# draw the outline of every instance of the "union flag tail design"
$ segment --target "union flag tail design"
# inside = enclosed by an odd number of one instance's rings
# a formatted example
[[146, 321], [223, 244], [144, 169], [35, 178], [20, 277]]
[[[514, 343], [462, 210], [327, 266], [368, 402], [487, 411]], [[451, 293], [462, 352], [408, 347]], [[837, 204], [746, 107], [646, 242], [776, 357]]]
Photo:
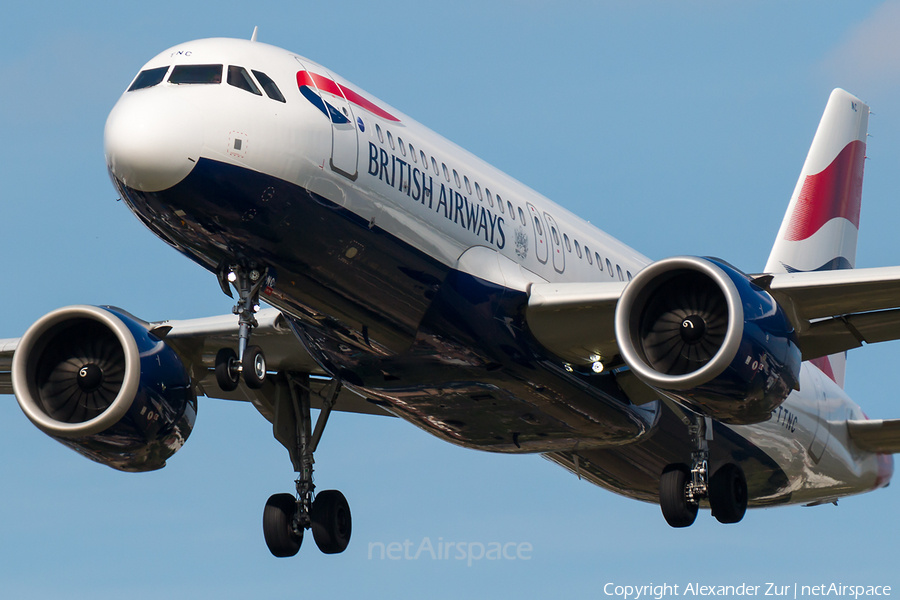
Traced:
[[[808, 154], [765, 269], [767, 273], [818, 271], [854, 268], [858, 236], [869, 107], [856, 97], [841, 89], [835, 89], [831, 95]], [[846, 354], [839, 354], [811, 361], [839, 385], [843, 386], [846, 364]]]

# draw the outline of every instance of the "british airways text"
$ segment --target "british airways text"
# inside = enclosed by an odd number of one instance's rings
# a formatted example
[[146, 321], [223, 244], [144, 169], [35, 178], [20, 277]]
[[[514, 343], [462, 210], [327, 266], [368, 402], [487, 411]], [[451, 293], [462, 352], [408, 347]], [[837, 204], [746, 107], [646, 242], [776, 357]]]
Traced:
[[433, 178], [401, 158], [391, 154], [369, 142], [368, 174], [379, 179], [391, 187], [406, 193], [407, 196], [475, 234], [500, 249], [504, 248], [506, 239], [503, 229], [504, 218], [493, 214], [490, 210], [476, 203], [442, 182], [435, 201]]

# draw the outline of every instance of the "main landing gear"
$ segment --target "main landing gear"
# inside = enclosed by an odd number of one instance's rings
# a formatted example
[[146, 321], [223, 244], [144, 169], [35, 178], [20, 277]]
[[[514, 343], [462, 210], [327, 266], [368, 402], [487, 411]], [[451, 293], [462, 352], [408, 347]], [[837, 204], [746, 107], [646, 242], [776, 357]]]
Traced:
[[224, 391], [232, 391], [236, 389], [242, 376], [247, 387], [258, 390], [263, 386], [266, 376], [266, 361], [263, 352], [258, 346], [248, 345], [252, 328], [259, 326], [254, 314], [259, 311], [259, 292], [271, 276], [255, 263], [222, 266], [217, 273], [220, 285], [225, 293], [233, 298], [230, 287], [233, 285], [239, 296], [232, 312], [239, 316], [239, 344], [237, 353], [231, 348], [223, 348], [218, 351], [215, 362], [215, 372], [218, 385]]
[[708, 441], [712, 439], [711, 421], [696, 415], [688, 427], [695, 447], [691, 455], [691, 468], [683, 464], [672, 464], [667, 466], [660, 477], [659, 498], [663, 515], [669, 525], [678, 528], [691, 526], [695, 520], [701, 500], [707, 497], [714, 517], [721, 523], [737, 523], [744, 517], [748, 501], [747, 484], [742, 470], [738, 465], [731, 463], [724, 465], [710, 477]]
[[[323, 553], [332, 554], [343, 552], [350, 541], [352, 526], [350, 508], [343, 494], [336, 490], [326, 490], [314, 495], [313, 470], [314, 454], [341, 387], [339, 380], [334, 379], [322, 396], [323, 404], [314, 428], [311, 432], [309, 376], [285, 375], [286, 382], [278, 386], [279, 396], [276, 401], [276, 437], [288, 448], [296, 473], [296, 495], [282, 493], [271, 496], [266, 504], [263, 517], [264, 538], [270, 551], [275, 557], [288, 557], [296, 555], [301, 546], [305, 530], [311, 529], [316, 544]], [[286, 387], [289, 395], [283, 393]]]

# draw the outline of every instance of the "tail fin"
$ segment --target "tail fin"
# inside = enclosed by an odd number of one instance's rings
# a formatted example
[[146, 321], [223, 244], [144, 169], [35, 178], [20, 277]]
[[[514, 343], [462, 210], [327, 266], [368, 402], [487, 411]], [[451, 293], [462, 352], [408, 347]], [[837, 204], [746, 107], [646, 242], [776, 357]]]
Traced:
[[[835, 89], [831, 95], [811, 146], [765, 269], [767, 273], [818, 271], [854, 268], [857, 246], [869, 107], [856, 97], [841, 89]], [[846, 354], [838, 354], [812, 361], [825, 373], [843, 387], [846, 364]]]

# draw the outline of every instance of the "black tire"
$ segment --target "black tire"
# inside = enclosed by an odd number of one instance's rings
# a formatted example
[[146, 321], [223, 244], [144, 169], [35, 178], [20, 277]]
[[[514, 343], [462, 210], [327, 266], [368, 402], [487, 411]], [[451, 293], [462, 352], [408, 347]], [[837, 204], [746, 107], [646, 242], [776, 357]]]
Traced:
[[687, 466], [678, 464], [679, 465], [670, 465], [665, 468], [660, 478], [659, 489], [659, 497], [661, 509], [665, 519], [670, 526], [677, 528], [688, 527], [694, 523], [698, 510], [698, 504], [688, 502], [686, 496], [686, 488], [690, 480], [690, 472]]
[[275, 557], [283, 558], [295, 556], [301, 547], [303, 537], [303, 530], [296, 534], [293, 529], [293, 520], [297, 507], [295, 496], [285, 493], [272, 495], [268, 500], [264, 509], [263, 522], [263, 528], [266, 544], [270, 551]]
[[720, 468], [710, 479], [709, 492], [709, 500], [713, 515], [720, 523], [730, 524], [741, 521], [746, 511], [748, 500], [748, 490], [746, 480], [742, 470], [737, 464], [729, 463]]
[[344, 551], [349, 543], [352, 530], [352, 523], [349, 505], [341, 492], [337, 490], [326, 490], [317, 494], [313, 503], [311, 514], [311, 527], [316, 544], [321, 551], [326, 554], [336, 554]]
[[222, 391], [228, 392], [236, 389], [239, 382], [239, 374], [236, 369], [237, 357], [236, 353], [230, 348], [223, 348], [218, 351], [215, 361], [215, 371], [217, 383]]
[[266, 362], [265, 357], [261, 348], [257, 346], [249, 346], [245, 349], [242, 364], [242, 373], [244, 381], [249, 388], [254, 389], [260, 389], [265, 382], [266, 374]]

